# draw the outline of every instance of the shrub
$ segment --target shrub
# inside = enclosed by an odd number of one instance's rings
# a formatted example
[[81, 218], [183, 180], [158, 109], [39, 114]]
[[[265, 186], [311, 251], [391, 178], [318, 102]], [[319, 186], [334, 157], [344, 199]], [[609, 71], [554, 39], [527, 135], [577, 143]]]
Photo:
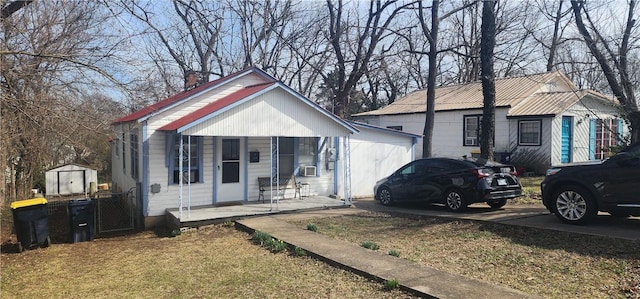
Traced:
[[271, 235], [267, 233], [261, 231], [257, 231], [256, 229], [252, 235], [252, 241], [253, 243], [262, 245], [272, 239]]
[[231, 221], [227, 221], [221, 224], [223, 225], [221, 226], [226, 227], [233, 227], [235, 226], [235, 222]]
[[302, 248], [297, 246], [294, 248], [294, 252], [296, 256], [306, 256], [307, 254], [307, 252]]
[[365, 241], [361, 243], [361, 246], [365, 248], [373, 250], [377, 250], [379, 249], [379, 245], [372, 241]]
[[398, 257], [400, 256], [400, 252], [394, 249], [390, 250], [388, 254], [392, 256]]
[[262, 245], [274, 253], [280, 252], [286, 249], [287, 245], [282, 241], [281, 241], [271, 238], [271, 239], [267, 241]]
[[312, 232], [317, 232], [317, 226], [314, 224], [311, 223], [307, 224], [307, 230], [314, 231]]
[[384, 286], [385, 290], [389, 291], [392, 290], [399, 288], [399, 283], [397, 280], [393, 279], [394, 280], [389, 280], [385, 281]]

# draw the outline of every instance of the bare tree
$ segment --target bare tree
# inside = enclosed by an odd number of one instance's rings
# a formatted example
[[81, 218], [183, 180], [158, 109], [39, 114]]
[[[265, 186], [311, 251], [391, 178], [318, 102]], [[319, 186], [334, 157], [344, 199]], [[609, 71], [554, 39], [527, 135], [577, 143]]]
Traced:
[[[587, 1], [571, 1], [571, 3], [574, 14], [576, 25], [584, 41], [601, 68], [613, 94], [620, 102], [624, 110], [625, 115], [630, 124], [631, 130], [631, 141], [634, 142], [640, 141], [640, 111], [638, 103], [635, 96], [635, 85], [632, 79], [632, 74], [629, 68], [629, 59], [632, 54], [632, 50], [637, 42], [639, 37], [633, 34], [635, 28], [637, 30], [635, 17], [636, 13], [636, 0], [629, 0], [627, 8], [627, 14], [621, 35], [618, 39], [612, 41], [605, 38], [594, 22], [591, 21], [591, 17], [587, 8]], [[586, 25], [583, 19], [583, 17], [588, 21]], [[617, 50], [611, 47], [617, 45]]]
[[495, 126], [495, 76], [493, 68], [493, 52], [495, 45], [496, 26], [495, 21], [495, 1], [484, 0], [482, 10], [482, 24], [481, 29], [482, 33], [481, 54], [481, 70], [482, 72], [481, 79], [483, 94], [483, 115], [481, 123], [480, 145], [481, 153], [481, 157], [485, 159], [492, 160], [494, 155], [493, 150], [493, 145]]
[[[332, 71], [336, 78], [334, 113], [341, 117], [347, 117], [350, 112], [346, 110], [350, 103], [350, 95], [365, 73], [376, 52], [379, 43], [386, 37], [391, 34], [389, 30], [395, 17], [399, 15], [408, 4], [402, 4], [396, 0], [382, 1], [378, 0], [369, 2], [367, 15], [361, 20], [357, 18], [348, 19], [349, 12], [341, 0], [336, 3], [332, 0], [327, 0], [327, 7], [329, 14], [328, 38], [336, 60], [336, 68]], [[358, 22], [350, 25], [349, 21]]]
[[439, 8], [439, 1], [436, 0], [432, 2], [431, 13], [431, 28], [429, 29], [424, 20], [422, 0], [419, 3], [419, 18], [423, 34], [426, 36], [429, 42], [429, 66], [427, 82], [427, 95], [426, 102], [425, 125], [423, 132], [423, 157], [431, 157], [432, 141], [435, 113], [435, 86], [437, 71], [437, 50], [439, 18], [438, 14]]
[[40, 1], [34, 2], [2, 20], [3, 36], [0, 51], [0, 87], [2, 91], [2, 100], [0, 104], [0, 145], [2, 156], [0, 160], [0, 191], [5, 201], [26, 198], [31, 188], [42, 185], [44, 170], [61, 162], [82, 162], [86, 164], [104, 163], [106, 158], [87, 145], [87, 136], [101, 139], [106, 145], [108, 124], [95, 122], [95, 118], [82, 119], [93, 112], [94, 106], [85, 106], [81, 99], [97, 89], [122, 87], [112, 74], [120, 63], [115, 57], [119, 49], [117, 45], [121, 39], [104, 31], [109, 20], [108, 16], [97, 2]]

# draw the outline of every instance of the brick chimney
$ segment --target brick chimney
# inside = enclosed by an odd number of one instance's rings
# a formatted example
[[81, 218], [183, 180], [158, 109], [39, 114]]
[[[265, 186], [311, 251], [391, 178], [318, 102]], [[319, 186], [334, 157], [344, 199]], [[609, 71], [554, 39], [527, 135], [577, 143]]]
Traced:
[[194, 71], [190, 70], [190, 71], [185, 72], [184, 80], [184, 89], [185, 91], [190, 90], [194, 88], [198, 85], [199, 79], [198, 74]]

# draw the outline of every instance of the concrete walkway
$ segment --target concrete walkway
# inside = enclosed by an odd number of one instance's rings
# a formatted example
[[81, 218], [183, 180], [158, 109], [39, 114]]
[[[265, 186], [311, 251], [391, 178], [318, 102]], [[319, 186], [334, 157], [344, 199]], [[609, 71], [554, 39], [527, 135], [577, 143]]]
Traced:
[[[268, 233], [275, 238], [295, 247], [303, 248], [312, 256], [331, 264], [377, 281], [397, 280], [402, 290], [427, 298], [541, 298], [494, 284], [457, 275], [429, 268], [407, 260], [364, 248], [352, 243], [331, 238], [318, 233], [299, 228], [284, 221], [283, 217], [309, 217], [309, 214], [287, 214], [252, 218], [236, 221], [236, 225], [249, 232], [257, 230]], [[324, 214], [325, 216], [361, 212], [362, 210], [354, 208], [346, 208], [311, 212], [310, 214]]]

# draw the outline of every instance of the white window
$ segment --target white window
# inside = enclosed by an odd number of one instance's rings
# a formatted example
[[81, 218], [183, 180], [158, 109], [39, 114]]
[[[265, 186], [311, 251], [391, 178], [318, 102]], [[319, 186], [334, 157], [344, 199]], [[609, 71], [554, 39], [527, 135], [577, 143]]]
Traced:
[[291, 176], [297, 169], [301, 169], [305, 166], [316, 166], [318, 159], [318, 138], [314, 137], [306, 137], [302, 138], [294, 137], [281, 137], [278, 139], [279, 143], [279, 176]]
[[479, 139], [480, 125], [481, 115], [473, 115], [471, 116], [464, 116], [464, 129], [463, 133], [464, 137], [463, 144], [465, 146], [479, 146]]
[[525, 146], [537, 146], [541, 145], [541, 120], [520, 120], [518, 123], [518, 144]]

